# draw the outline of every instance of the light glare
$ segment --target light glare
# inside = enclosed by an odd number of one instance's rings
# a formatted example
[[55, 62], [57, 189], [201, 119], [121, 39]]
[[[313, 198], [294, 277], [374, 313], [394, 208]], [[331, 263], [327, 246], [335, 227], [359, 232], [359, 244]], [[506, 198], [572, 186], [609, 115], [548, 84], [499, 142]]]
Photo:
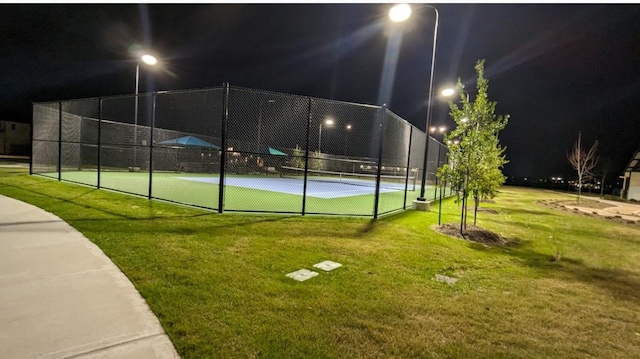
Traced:
[[447, 89], [442, 90], [442, 92], [441, 92], [443, 96], [447, 96], [447, 97], [451, 96], [455, 94], [455, 90], [451, 88], [447, 88]]
[[146, 54], [141, 56], [141, 59], [145, 64], [150, 65], [155, 65], [157, 62], [157, 58], [152, 55]]
[[408, 19], [411, 15], [411, 7], [407, 4], [397, 4], [392, 7], [389, 12], [389, 17], [392, 22], [402, 22]]

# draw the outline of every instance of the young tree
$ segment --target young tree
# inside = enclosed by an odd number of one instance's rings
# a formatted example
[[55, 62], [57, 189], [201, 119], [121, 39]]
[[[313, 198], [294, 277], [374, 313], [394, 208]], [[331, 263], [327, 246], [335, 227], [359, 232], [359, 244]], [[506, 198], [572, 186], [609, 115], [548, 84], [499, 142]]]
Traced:
[[499, 145], [498, 134], [507, 124], [510, 115], [495, 115], [496, 103], [488, 100], [488, 81], [484, 76], [484, 60], [478, 60], [475, 66], [477, 77], [476, 89], [477, 93], [474, 100], [470, 100], [460, 79], [458, 79], [457, 90], [460, 99], [459, 104], [449, 103], [451, 116], [456, 123], [456, 127], [444, 140], [458, 139], [457, 143], [449, 145], [449, 164], [445, 165], [439, 170], [438, 175], [454, 185], [458, 184], [462, 190], [462, 199], [461, 226], [466, 228], [467, 210], [467, 198], [473, 193], [476, 210], [480, 198], [494, 198], [497, 189], [506, 181], [501, 169], [507, 161], [504, 154], [506, 148]]
[[577, 141], [574, 145], [573, 150], [569, 153], [567, 153], [567, 158], [571, 165], [577, 172], [578, 177], [577, 194], [577, 202], [580, 203], [581, 193], [581, 189], [584, 182], [593, 175], [593, 169], [597, 166], [598, 160], [596, 153], [598, 143], [597, 139], [588, 151], [584, 150], [581, 143], [581, 132], [579, 132]]
[[316, 170], [322, 170], [323, 166], [323, 161], [322, 154], [320, 150], [316, 150], [311, 154], [309, 159], [310, 163], [309, 164], [309, 169]]
[[303, 150], [302, 150], [298, 144], [296, 144], [296, 146], [294, 150], [293, 151], [293, 156], [290, 162], [291, 166], [297, 168], [304, 168], [305, 166], [305, 160], [304, 162], [305, 154]]

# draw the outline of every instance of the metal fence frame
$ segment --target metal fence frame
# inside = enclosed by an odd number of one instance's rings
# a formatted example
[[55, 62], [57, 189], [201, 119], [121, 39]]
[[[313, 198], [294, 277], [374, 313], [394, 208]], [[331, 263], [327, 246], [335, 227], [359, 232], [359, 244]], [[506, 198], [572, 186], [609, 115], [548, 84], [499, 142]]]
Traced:
[[[310, 97], [277, 93], [231, 86], [227, 82], [220, 87], [196, 90], [164, 91], [136, 95], [135, 99], [136, 105], [142, 98], [147, 106], [148, 123], [142, 126], [138, 121], [138, 111], [133, 125], [134, 139], [141, 132], [148, 133], [148, 144], [139, 145], [135, 139], [133, 144], [111, 144], [125, 152], [131, 147], [133, 151], [133, 163], [129, 170], [135, 170], [138, 153], [148, 151], [148, 188], [142, 193], [123, 192], [130, 194], [214, 210], [219, 213], [236, 210], [225, 208], [226, 183], [229, 150], [229, 114], [243, 109], [231, 107], [229, 103], [230, 91], [252, 91], [258, 93], [292, 97], [300, 101], [306, 100], [306, 137], [304, 147], [304, 177], [301, 211], [291, 211], [239, 210], [243, 212], [273, 212], [282, 213], [343, 215], [343, 213], [317, 213], [308, 208], [307, 191], [310, 156], [311, 125], [313, 118], [313, 105], [319, 101], [337, 106], [352, 106], [375, 111], [376, 115], [374, 127], [378, 128], [370, 146], [377, 150], [376, 159], [377, 163], [373, 207], [370, 214], [356, 214], [376, 218], [380, 215], [406, 210], [408, 206], [407, 199], [410, 172], [412, 168], [416, 171], [414, 177], [421, 173], [424, 153], [419, 148], [425, 142], [430, 146], [439, 146], [437, 151], [428, 151], [432, 154], [438, 153], [438, 158], [428, 162], [427, 175], [428, 182], [434, 183], [436, 169], [442, 164], [446, 163], [447, 149], [444, 145], [398, 116], [383, 106], [356, 104]], [[220, 107], [220, 156], [217, 207], [205, 206], [154, 196], [153, 191], [154, 159], [154, 154], [158, 147], [154, 140], [154, 133], [161, 129], [156, 128], [156, 101], [158, 97], [176, 94], [187, 94], [200, 91], [222, 91]], [[105, 101], [109, 102], [130, 99], [131, 95], [90, 98], [64, 101], [34, 103], [34, 118], [32, 132], [32, 154], [30, 166], [30, 174], [37, 175], [41, 172], [53, 173], [53, 167], [57, 173], [56, 180], [71, 182], [119, 191], [105, 186], [101, 179], [104, 169], [103, 156], [109, 144], [104, 142], [107, 129], [102, 127], [110, 123], [103, 115]], [[390, 120], [404, 133], [401, 143], [393, 145], [406, 148], [406, 153], [398, 152], [401, 156], [393, 165], [404, 168], [406, 176], [402, 205], [398, 204], [384, 212], [380, 210], [380, 186], [386, 146], [394, 139], [385, 132], [392, 126]], [[96, 176], [95, 183], [82, 183], [64, 177], [63, 158], [67, 146], [78, 151], [78, 166], [82, 167], [84, 159], [82, 152], [85, 146], [87, 151], [96, 148], [95, 160]], [[82, 120], [97, 114], [97, 138], [83, 141], [82, 134], [77, 136], [77, 141], [69, 140], [70, 135], [64, 130], [65, 116], [78, 116], [82, 126]], [[71, 114], [64, 111], [66, 105], [72, 106], [75, 102], [89, 102], [87, 108], [90, 116]], [[51, 114], [57, 110], [57, 127], [48, 132], [43, 117], [41, 106], [49, 109], [51, 124], [54, 120]], [[48, 161], [43, 159], [47, 147], [57, 152], [57, 160], [51, 155]], [[44, 167], [49, 171], [35, 170], [35, 166]], [[345, 153], [347, 153], [347, 138], [345, 134]], [[76, 158], [72, 155], [69, 161], [73, 162]], [[260, 104], [260, 115], [262, 115], [262, 104]], [[408, 130], [408, 144], [405, 138]], [[412, 162], [420, 165], [412, 166]]]

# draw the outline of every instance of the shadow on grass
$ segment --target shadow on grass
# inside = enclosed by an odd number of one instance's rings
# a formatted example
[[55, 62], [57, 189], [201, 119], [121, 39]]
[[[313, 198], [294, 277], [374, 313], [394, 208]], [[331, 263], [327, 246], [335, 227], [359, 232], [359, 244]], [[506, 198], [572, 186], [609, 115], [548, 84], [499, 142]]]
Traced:
[[381, 216], [377, 219], [371, 219], [357, 230], [358, 234], [362, 236], [369, 234], [372, 234], [375, 230], [383, 228], [387, 226], [391, 223], [415, 215], [415, 211], [397, 211]]
[[530, 248], [530, 242], [515, 238], [511, 238], [505, 245], [488, 247], [477, 243], [472, 243], [471, 248], [481, 251], [491, 251], [498, 247], [505, 249], [500, 254], [518, 258], [521, 263], [538, 271], [545, 276], [573, 280], [608, 291], [611, 295], [617, 299], [637, 302], [640, 301], [640, 277], [632, 272], [619, 269], [595, 268], [587, 265], [581, 260], [568, 257], [556, 257], [552, 255], [541, 253]]
[[59, 223], [59, 221], [55, 220], [48, 220], [46, 221], [32, 221], [14, 222], [0, 223], [0, 227], [1, 227], [22, 226], [27, 225], [50, 224], [48, 223]]
[[553, 215], [553, 213], [545, 211], [532, 210], [524, 209], [519, 209], [501, 208], [501, 210], [500, 210], [502, 214], [521, 214], [536, 215], [540, 215], [544, 216]]

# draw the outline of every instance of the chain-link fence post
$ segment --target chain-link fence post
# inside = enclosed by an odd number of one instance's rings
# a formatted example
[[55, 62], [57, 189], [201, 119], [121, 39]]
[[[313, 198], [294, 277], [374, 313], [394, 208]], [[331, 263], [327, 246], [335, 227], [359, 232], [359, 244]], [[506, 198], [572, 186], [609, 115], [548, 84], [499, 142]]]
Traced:
[[312, 120], [312, 99], [309, 95], [308, 100], [307, 116], [306, 131], [305, 156], [304, 164], [303, 189], [302, 214], [304, 216], [306, 212], [306, 202], [307, 192], [308, 172], [309, 156], [310, 134], [310, 128]]
[[405, 210], [407, 206], [406, 205], [407, 198], [408, 186], [410, 171], [411, 152], [411, 148], [413, 136], [413, 126], [410, 126], [410, 131], [408, 148], [407, 153], [406, 171], [405, 186], [404, 193], [403, 206], [403, 210]]
[[62, 102], [59, 102], [58, 105], [58, 122], [59, 120], [58, 127], [59, 132], [58, 141], [58, 162], [57, 166], [58, 176], [58, 181], [61, 181], [62, 163], [61, 157], [62, 153]]
[[103, 102], [102, 98], [98, 98], [98, 125], [97, 148], [97, 188], [100, 189], [101, 187], [101, 149], [102, 145], [101, 142], [102, 128], [101, 130], [102, 125], [103, 107]]
[[227, 144], [227, 126], [229, 111], [228, 104], [229, 106], [229, 94], [230, 88], [229, 83], [223, 83], [223, 98], [222, 109], [223, 107], [221, 122], [221, 150], [220, 169], [219, 186], [218, 209], [218, 213], [223, 213], [224, 199], [225, 174], [226, 170]]
[[374, 201], [374, 214], [373, 218], [377, 219], [378, 215], [380, 192], [380, 184], [382, 168], [383, 147], [384, 137], [384, 127], [386, 116], [387, 107], [385, 103], [379, 110], [378, 119], [379, 122], [377, 128], [379, 135], [376, 178], [375, 190]]
[[[35, 122], [32, 118], [32, 124], [30, 127], [30, 134], [31, 144], [30, 148], [29, 169], [29, 174], [33, 176], [33, 166], [34, 150], [34, 146], [35, 142], [34, 133]], [[35, 105], [32, 101], [32, 110], [35, 106]], [[32, 112], [33, 114], [33, 109]]]
[[153, 165], [154, 131], [155, 126], [156, 106], [156, 91], [152, 95], [152, 102], [151, 117], [150, 126], [149, 159], [149, 181], [148, 198], [150, 199], [152, 198], [153, 176]]

